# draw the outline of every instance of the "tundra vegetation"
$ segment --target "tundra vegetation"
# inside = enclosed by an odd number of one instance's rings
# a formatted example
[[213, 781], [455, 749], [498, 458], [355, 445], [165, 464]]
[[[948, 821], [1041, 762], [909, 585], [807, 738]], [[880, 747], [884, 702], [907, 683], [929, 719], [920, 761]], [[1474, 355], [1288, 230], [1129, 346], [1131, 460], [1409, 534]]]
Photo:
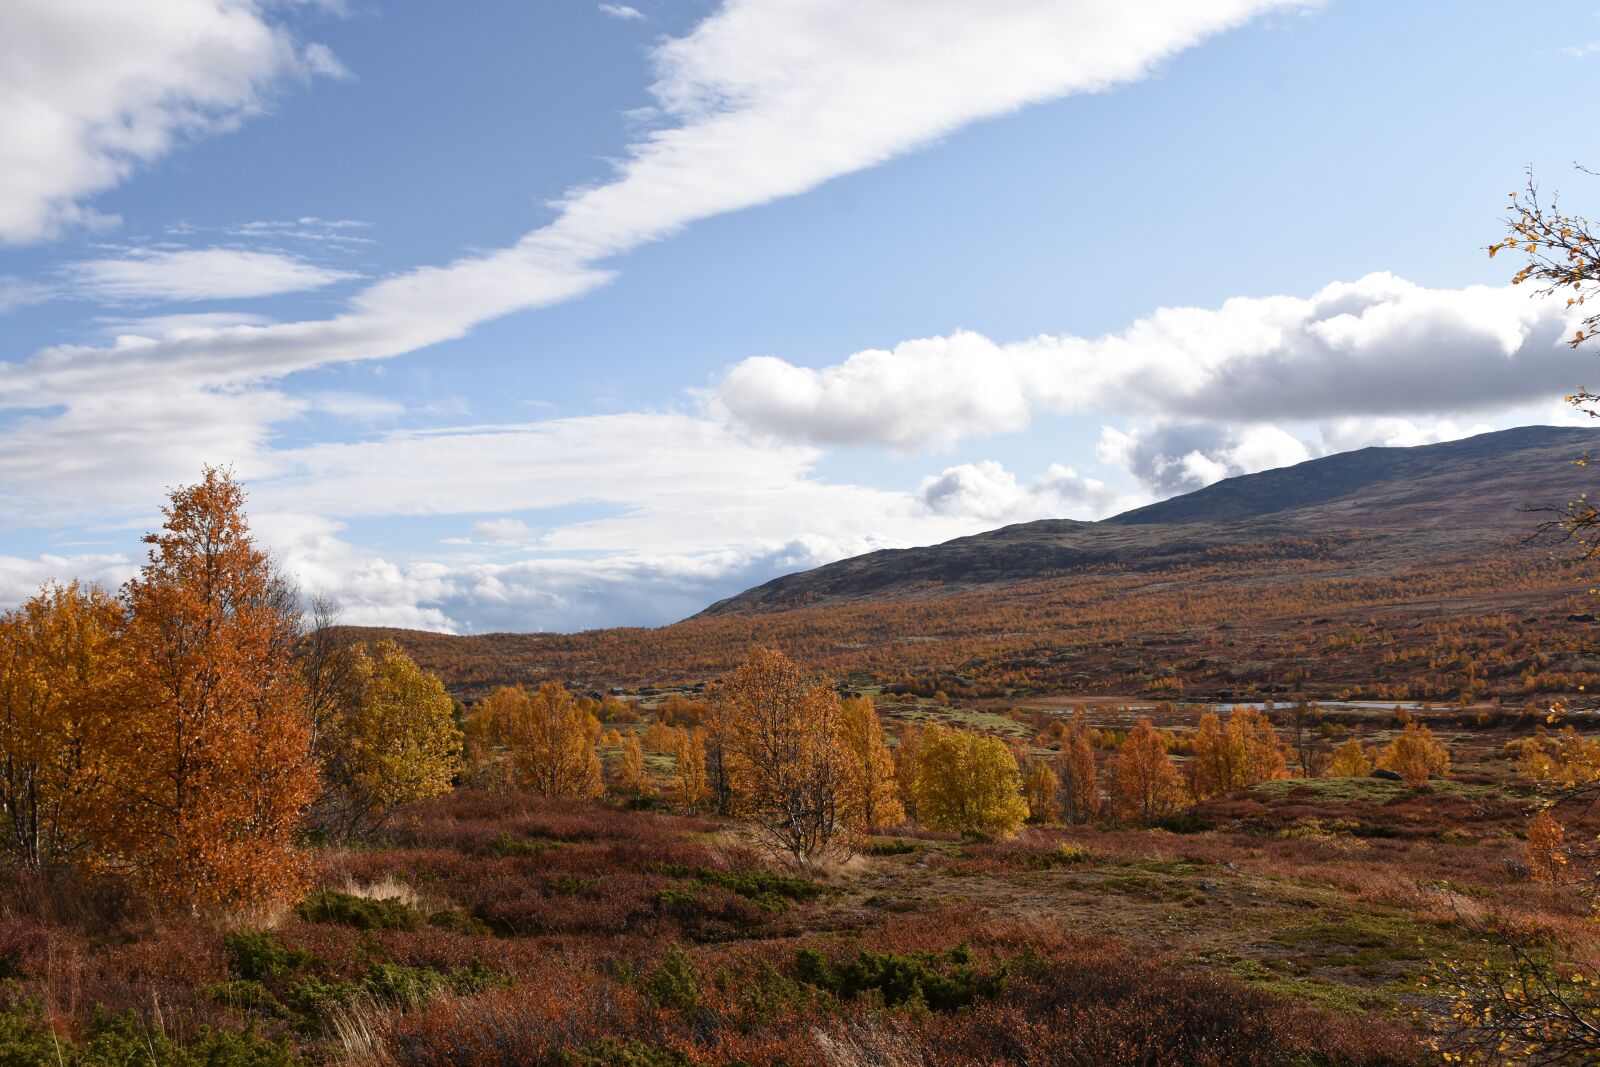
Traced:
[[307, 614], [250, 537], [239, 486], [214, 470], [174, 494], [143, 571], [119, 591], [51, 585], [0, 622], [0, 1064], [605, 1064], [1076, 1063], [1245, 1064], [1589, 1063], [1600, 1053], [1594, 908], [1600, 741], [1576, 702], [1479, 700], [1392, 705], [1297, 698], [1224, 706], [1142, 698], [956, 697], [865, 674], [833, 678], [775, 648], [752, 643], [739, 665], [702, 683], [600, 694], [537, 675], [461, 703], [395, 642], [362, 642], [321, 604]]

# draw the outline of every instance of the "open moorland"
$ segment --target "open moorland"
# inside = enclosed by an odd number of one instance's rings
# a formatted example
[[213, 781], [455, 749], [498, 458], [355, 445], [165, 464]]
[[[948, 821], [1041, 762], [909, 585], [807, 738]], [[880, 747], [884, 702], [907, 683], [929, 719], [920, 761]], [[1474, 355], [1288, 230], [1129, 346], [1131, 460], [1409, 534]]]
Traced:
[[[903, 1064], [1379, 1065], [1600, 1062], [1600, 940], [1595, 923], [1600, 725], [1590, 695], [1600, 676], [1578, 565], [1506, 537], [1505, 520], [1439, 536], [1456, 556], [1366, 558], [1335, 534], [1250, 552], [1208, 541], [1158, 565], [1099, 564], [1082, 572], [825, 598], [809, 606], [729, 605], [667, 629], [469, 639], [337, 626], [301, 612], [249, 535], [237, 484], [211, 470], [203, 483], [176, 491], [144, 571], [119, 592], [56, 586], [0, 619], [0, 848], [0, 1065], [578, 1065], [612, 1067]], [[1187, 512], [1169, 542], [1196, 537]]]
[[[315, 889], [296, 907], [238, 922], [166, 914], [112, 894], [12, 877], [0, 908], [0, 955], [14, 1008], [1, 1046], [14, 1064], [65, 1048], [66, 1062], [339, 1063], [1363, 1063], [1437, 1063], [1429, 1035], [1448, 1030], [1454, 995], [1437, 984], [1452, 966], [1504, 952], [1492, 931], [1508, 924], [1581, 951], [1593, 922], [1586, 888], [1531, 877], [1525, 836], [1539, 790], [1518, 768], [1514, 742], [1542, 730], [1544, 717], [1483, 706], [1459, 709], [1318, 708], [1318, 736], [1385, 746], [1408, 718], [1428, 724], [1451, 754], [1450, 774], [1419, 784], [1369, 777], [1279, 777], [1206, 800], [1152, 827], [1108, 817], [1080, 825], [1034, 824], [1003, 840], [904, 826], [869, 837], [853, 857], [801, 871], [761, 849], [741, 820], [678, 809], [674, 756], [654, 751], [644, 788], [606, 800], [548, 799], [479, 783], [401, 810], [364, 845], [315, 849]], [[1014, 708], [888, 697], [879, 704], [888, 733], [939, 722], [1004, 738], [1026, 759], [1056, 756], [1068, 707], [1035, 700]], [[1202, 709], [1103, 701], [1086, 708], [1102, 773], [1129, 728], [1148, 716], [1171, 738], [1179, 767]], [[605, 702], [614, 743], [599, 746], [609, 765], [621, 759], [622, 737], [701, 710], [677, 698]], [[1579, 810], [1568, 830], [1600, 828]], [[1287, 737], [1286, 708], [1270, 712]]]

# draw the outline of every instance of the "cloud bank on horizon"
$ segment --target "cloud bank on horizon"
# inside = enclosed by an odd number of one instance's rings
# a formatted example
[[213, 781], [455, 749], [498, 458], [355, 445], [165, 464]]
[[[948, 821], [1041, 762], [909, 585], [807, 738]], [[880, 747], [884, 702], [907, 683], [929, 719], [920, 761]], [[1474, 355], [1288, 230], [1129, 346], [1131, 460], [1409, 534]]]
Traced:
[[[352, 621], [470, 631], [666, 622], [777, 574], [881, 547], [926, 543], [1036, 517], [1095, 518], [1220, 479], [1365, 444], [1422, 442], [1554, 417], [1582, 365], [1563, 344], [1566, 309], [1496, 285], [1431, 288], [1383, 271], [1335, 281], [1312, 293], [1233, 297], [1208, 308], [1161, 303], [1110, 333], [1078, 337], [1057, 320], [1013, 339], [960, 329], [801, 361], [750, 353], [707, 374], [687, 371], [650, 407], [483, 418], [489, 399], [430, 378], [424, 404], [383, 388], [425, 348], [459, 349], [476, 388], [494, 389], [495, 358], [472, 347], [488, 322], [583, 299], [630, 272], [630, 255], [719, 217], [812, 196], [819, 186], [878, 169], [967, 128], [1068, 97], [1103, 97], [1156, 76], [1171, 59], [1277, 12], [1299, 18], [1313, 7], [1295, 0], [1009, 0], [977, 8], [963, 0], [734, 0], [648, 47], [649, 103], [622, 120], [632, 132], [612, 170], [551, 200], [546, 221], [507, 244], [431, 267], [393, 261], [366, 220], [308, 214], [204, 226], [159, 199], [138, 219], [97, 206], [122, 185], [154, 185], [195, 146], [249, 138], [285, 100], [333, 85], [360, 94], [364, 70], [308, 36], [287, 6], [236, 0], [179, 0], [140, 20], [111, 3], [23, 0], [0, 13], [0, 71], [0, 179], [0, 241], [28, 259], [24, 270], [0, 269], [0, 314], [52, 316], [46, 342], [0, 364], [0, 602], [16, 602], [43, 581], [77, 575], [118, 582], [138, 564], [132, 531], [150, 522], [165, 487], [193, 479], [203, 463], [230, 463], [250, 485], [254, 524], [305, 588], [334, 595]], [[1071, 420], [1097, 429], [1090, 444], [1018, 461], [1018, 442]], [[589, 13], [619, 32], [666, 17], [658, 8], [603, 4]], [[560, 353], [525, 353], [558, 374]], [[329, 33], [356, 17], [328, 7]], [[982, 453], [1005, 442], [1011, 464]]]

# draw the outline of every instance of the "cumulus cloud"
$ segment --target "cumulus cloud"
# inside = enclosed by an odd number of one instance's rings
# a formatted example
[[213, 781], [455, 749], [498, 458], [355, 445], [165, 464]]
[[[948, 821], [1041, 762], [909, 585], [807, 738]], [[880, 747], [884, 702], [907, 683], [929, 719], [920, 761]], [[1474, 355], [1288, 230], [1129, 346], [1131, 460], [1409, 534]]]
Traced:
[[285, 27], [268, 19], [264, 4], [243, 0], [164, 0], [156, 4], [132, 4], [114, 0], [11, 0], [0, 6], [0, 143], [0, 242], [28, 242], [50, 237], [66, 226], [104, 221], [84, 201], [122, 181], [138, 167], [161, 157], [181, 141], [226, 130], [266, 107], [275, 88], [291, 77], [342, 76], [344, 70], [324, 46], [299, 44]]
[[934, 514], [975, 518], [994, 524], [1030, 521], [1043, 518], [1097, 519], [1121, 509], [1117, 492], [1103, 482], [1083, 476], [1070, 467], [1054, 464], [1039, 478], [1028, 484], [1020, 483], [1014, 474], [993, 460], [956, 465], [923, 480], [916, 495], [921, 503]]
[[[324, 267], [285, 253], [216, 247], [201, 249], [132, 249], [116, 257], [79, 261], [63, 268], [70, 294], [107, 303], [181, 302], [262, 297], [307, 290], [358, 277], [352, 272]], [[208, 328], [192, 320], [183, 328], [204, 330]]]
[[1198, 489], [1222, 479], [1290, 465], [1313, 458], [1310, 449], [1299, 439], [1276, 426], [1254, 425], [1240, 428], [1208, 424], [1169, 424], [1125, 432], [1105, 426], [1096, 453], [1101, 462], [1127, 470], [1154, 493], [1163, 497]]
[[1565, 345], [1570, 314], [1559, 300], [1531, 299], [1521, 290], [1480, 286], [1436, 291], [1381, 272], [1350, 283], [1333, 283], [1310, 297], [1236, 298], [1215, 309], [1163, 308], [1116, 334], [1090, 339], [1061, 334], [1002, 344], [972, 332], [908, 341], [892, 349], [863, 351], [816, 370], [769, 357], [750, 358], [732, 367], [706, 396], [707, 407], [756, 432], [820, 444], [878, 445], [905, 450], [952, 444], [966, 436], [1023, 430], [1035, 415], [1097, 410], [1168, 419], [1205, 419], [1241, 423], [1484, 411], [1559, 393], [1580, 377], [1586, 361]]

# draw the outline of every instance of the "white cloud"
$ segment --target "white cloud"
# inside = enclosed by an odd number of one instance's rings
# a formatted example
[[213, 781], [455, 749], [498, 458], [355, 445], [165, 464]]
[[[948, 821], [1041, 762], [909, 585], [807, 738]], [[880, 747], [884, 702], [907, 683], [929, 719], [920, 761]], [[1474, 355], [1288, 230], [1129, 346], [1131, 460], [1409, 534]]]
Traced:
[[[175, 371], [198, 375], [196, 387], [265, 379], [332, 362], [384, 358], [461, 336], [478, 323], [516, 310], [565, 300], [605, 282], [611, 274], [597, 264], [701, 219], [797, 194], [837, 176], [879, 164], [972, 122], [1071, 93], [1093, 92], [1145, 77], [1161, 60], [1267, 10], [1299, 5], [1299, 0], [1002, 0], [977, 6], [966, 0], [816, 0], [730, 0], [685, 37], [663, 41], [655, 51], [658, 127], [634, 146], [612, 181], [566, 195], [555, 221], [504, 250], [378, 282], [357, 296], [346, 313], [330, 320], [217, 330], [210, 334], [104, 348], [61, 346], [0, 374], [0, 403], [57, 403], [94, 383], [131, 382]], [[235, 93], [254, 99], [254, 80]]]
[[75, 579], [113, 590], [135, 574], [137, 567], [127, 556], [117, 554], [71, 555], [47, 554], [32, 558], [0, 555], [0, 606], [16, 605], [34, 595], [47, 583]]
[[1295, 464], [1314, 457], [1305, 443], [1283, 429], [1268, 425], [1238, 427], [1210, 424], [1159, 424], [1126, 432], [1105, 426], [1095, 454], [1102, 463], [1125, 469], [1161, 498], [1195, 490], [1226, 478]]
[[44, 302], [52, 298], [53, 292], [50, 287], [9, 275], [0, 276], [0, 316], [21, 307]]
[[228, 129], [265, 108], [275, 87], [289, 76], [338, 75], [343, 70], [325, 46], [300, 46], [283, 26], [268, 21], [262, 5], [248, 0], [163, 0], [159, 3], [128, 3], [121, 0], [9, 0], [0, 6], [0, 169], [0, 242], [28, 242], [50, 237], [65, 226], [103, 221], [84, 201], [122, 181], [139, 166], [161, 157], [181, 141]]
[[597, 6], [601, 12], [615, 18], [626, 21], [645, 19], [644, 14], [632, 6], [610, 3], [602, 3]]
[[932, 514], [976, 518], [988, 524], [1024, 522], [1044, 518], [1097, 519], [1135, 505], [1131, 502], [1120, 501], [1118, 493], [1103, 482], [1080, 475], [1072, 468], [1055, 463], [1038, 480], [1024, 486], [1013, 473], [993, 460], [956, 465], [923, 480], [916, 496]]
[[[132, 249], [116, 257], [74, 262], [63, 268], [71, 294], [108, 303], [182, 302], [263, 297], [307, 290], [358, 277], [355, 273], [317, 265], [283, 253], [216, 247], [201, 249]], [[181, 328], [208, 336], [218, 331], [216, 327], [204, 328], [191, 321]]]
[[133, 335], [149, 338], [189, 331], [224, 329], [241, 325], [264, 325], [273, 321], [269, 316], [237, 311], [210, 311], [131, 317], [102, 316], [96, 319], [102, 333], [112, 336]]
[[509, 518], [480, 521], [474, 524], [473, 531], [479, 537], [494, 544], [515, 544], [527, 542], [532, 539], [536, 531], [521, 520]]
[[1512, 287], [1429, 290], [1388, 274], [1373, 274], [1352, 283], [1334, 283], [1310, 297], [1233, 298], [1216, 309], [1162, 308], [1120, 333], [1090, 340], [1069, 335], [1045, 336], [1003, 345], [971, 331], [905, 342], [890, 350], [866, 350], [822, 369], [799, 367], [771, 357], [753, 357], [733, 366], [704, 398], [708, 408], [757, 433], [819, 444], [877, 445], [903, 450], [950, 445], [967, 436], [1022, 430], [1039, 413], [1066, 414], [1090, 410], [1168, 419], [1268, 422], [1483, 411], [1561, 393], [1582, 377], [1587, 359], [1564, 345], [1569, 314], [1560, 301], [1532, 299]]

